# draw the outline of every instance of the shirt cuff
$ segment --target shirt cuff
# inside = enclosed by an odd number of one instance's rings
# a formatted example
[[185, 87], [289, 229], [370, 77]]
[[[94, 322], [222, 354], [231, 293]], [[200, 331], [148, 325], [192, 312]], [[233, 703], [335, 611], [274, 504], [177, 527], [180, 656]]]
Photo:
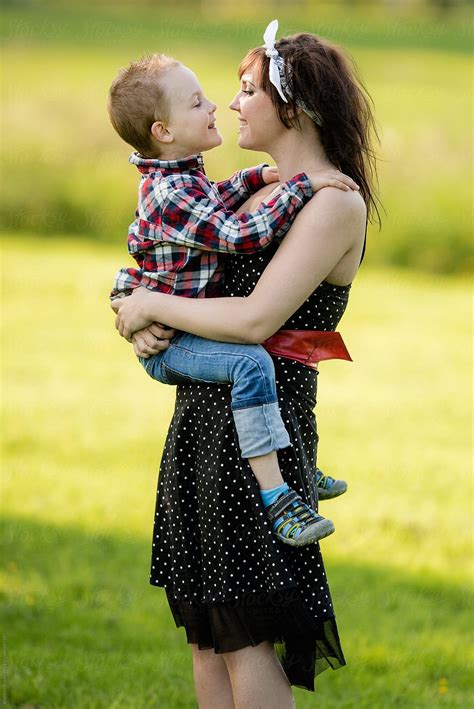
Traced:
[[241, 177], [246, 189], [251, 195], [266, 185], [263, 179], [263, 168], [270, 166], [266, 163], [263, 163], [257, 166], [246, 169], [241, 171]]
[[309, 198], [313, 197], [313, 191], [310, 180], [306, 173], [302, 172], [303, 173], [299, 173], [283, 184], [289, 188], [296, 187], [300, 191], [304, 197]]
[[133, 293], [133, 289], [129, 289], [131, 290], [121, 291], [117, 291], [115, 290], [110, 293], [109, 296], [110, 301], [112, 302], [115, 300], [127, 297]]

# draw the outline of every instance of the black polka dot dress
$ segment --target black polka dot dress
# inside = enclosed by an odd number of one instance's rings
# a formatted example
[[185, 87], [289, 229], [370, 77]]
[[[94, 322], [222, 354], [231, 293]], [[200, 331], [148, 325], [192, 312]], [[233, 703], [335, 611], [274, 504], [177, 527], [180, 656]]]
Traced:
[[[329, 667], [335, 669], [346, 664], [339, 641], [334, 611], [319, 544], [296, 548], [277, 541], [264, 513], [257, 482], [246, 460], [241, 459], [230, 407], [230, 385], [178, 385], [175, 412], [168, 432], [159, 475], [153, 541], [150, 583], [164, 588], [176, 625], [184, 626], [188, 643], [198, 643], [201, 649], [213, 647], [216, 653], [229, 652], [267, 640], [273, 642], [291, 684], [314, 691], [314, 677]], [[317, 372], [288, 358], [274, 357], [281, 412], [293, 446], [278, 452], [283, 479], [316, 509], [318, 504], [315, 474], [318, 435], [313, 411], [316, 404]], [[324, 281], [285, 325], [283, 329], [335, 330], [347, 304], [350, 286], [336, 286]], [[235, 256], [227, 260], [225, 294], [229, 296], [249, 296], [274, 252], [276, 245], [254, 256]]]

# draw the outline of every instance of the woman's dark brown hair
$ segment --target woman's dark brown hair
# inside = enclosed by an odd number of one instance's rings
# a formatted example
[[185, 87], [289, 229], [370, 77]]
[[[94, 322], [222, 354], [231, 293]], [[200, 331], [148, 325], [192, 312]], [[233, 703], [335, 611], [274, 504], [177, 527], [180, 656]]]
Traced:
[[381, 222], [377, 201], [381, 204], [376, 192], [377, 174], [376, 157], [371, 146], [373, 137], [379, 142], [378, 134], [372, 109], [373, 103], [360, 78], [356, 66], [340, 47], [314, 34], [303, 33], [279, 39], [274, 45], [285, 62], [285, 75], [292, 98], [288, 97], [288, 103], [284, 103], [269, 78], [269, 59], [266, 55], [264, 47], [255, 48], [246, 55], [239, 68], [239, 77], [255, 64], [259, 66], [261, 75], [260, 86], [271, 97], [280, 120], [286, 128], [299, 127], [297, 108], [298, 99], [322, 117], [322, 125], [317, 127], [322, 145], [329, 160], [340, 170], [354, 179], [360, 187], [360, 192], [366, 204], [369, 221], [373, 221], [375, 211], [380, 228]]

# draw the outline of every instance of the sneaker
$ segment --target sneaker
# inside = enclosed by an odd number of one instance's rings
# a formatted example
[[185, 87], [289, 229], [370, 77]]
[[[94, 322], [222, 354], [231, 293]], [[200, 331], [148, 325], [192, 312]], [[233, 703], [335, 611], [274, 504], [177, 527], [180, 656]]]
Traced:
[[316, 468], [316, 480], [319, 500], [330, 499], [341, 495], [347, 491], [347, 483], [343, 480], [338, 480], [326, 475], [318, 468]]
[[295, 546], [302, 546], [316, 542], [332, 534], [335, 530], [333, 522], [321, 516], [308, 506], [294, 490], [290, 490], [286, 493], [283, 493], [274, 503], [265, 508], [268, 518], [272, 524], [273, 530], [278, 539], [284, 543]]

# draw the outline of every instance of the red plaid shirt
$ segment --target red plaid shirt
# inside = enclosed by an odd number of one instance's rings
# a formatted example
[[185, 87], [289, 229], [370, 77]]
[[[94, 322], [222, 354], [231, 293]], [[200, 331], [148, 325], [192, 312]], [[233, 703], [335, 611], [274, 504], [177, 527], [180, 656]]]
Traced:
[[294, 216], [313, 195], [308, 177], [303, 172], [283, 184], [271, 200], [254, 212], [237, 215], [233, 212], [246, 199], [265, 184], [261, 176], [264, 165], [236, 172], [230, 179], [216, 183], [210, 182], [205, 173], [201, 154], [173, 161], [144, 158], [134, 152], [129, 161], [136, 165], [141, 173], [136, 218], [129, 228], [128, 249], [140, 268], [122, 268], [116, 275], [111, 299], [129, 294], [139, 285], [166, 293], [190, 297], [202, 297], [217, 293], [216, 286], [222, 279], [224, 255], [231, 253], [253, 253], [266, 247], [276, 235], [281, 236], [287, 231]]

